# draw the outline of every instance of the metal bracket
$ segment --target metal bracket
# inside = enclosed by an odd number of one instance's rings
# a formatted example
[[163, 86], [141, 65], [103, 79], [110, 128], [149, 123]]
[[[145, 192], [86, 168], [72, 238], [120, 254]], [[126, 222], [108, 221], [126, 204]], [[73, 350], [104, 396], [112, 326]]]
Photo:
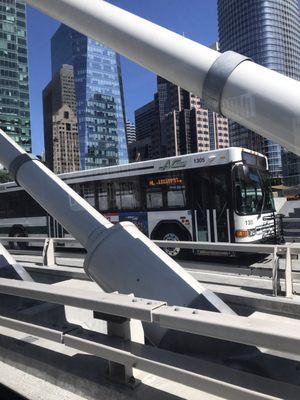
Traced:
[[207, 108], [218, 113], [218, 114], [222, 114], [221, 105], [223, 90], [228, 79], [231, 74], [242, 62], [247, 61], [252, 61], [249, 57], [243, 56], [233, 51], [228, 51], [221, 54], [212, 65], [207, 74], [204, 81], [202, 93], [202, 98]]
[[276, 246], [275, 245], [273, 257], [272, 277], [272, 284], [273, 294], [274, 296], [278, 296], [278, 292], [280, 291], [280, 287], [279, 270], [279, 266], [278, 247]]
[[286, 249], [286, 253], [285, 270], [285, 291], [286, 297], [291, 298], [293, 297], [293, 278], [292, 265], [291, 250], [289, 244]]
[[18, 181], [17, 180], [17, 174], [20, 167], [25, 163], [29, 161], [40, 161], [37, 157], [31, 154], [25, 153], [23, 153], [15, 158], [11, 163], [9, 166], [8, 171], [9, 169], [9, 174], [14, 181], [19, 185]]
[[[130, 341], [142, 344], [145, 344], [145, 339], [143, 329], [140, 321], [103, 313], [94, 312], [94, 317], [103, 320], [107, 321], [107, 332], [108, 336], [116, 337], [124, 339], [126, 341]], [[113, 381], [127, 385], [133, 389], [140, 384], [140, 380], [136, 379], [133, 369], [135, 364], [123, 364], [113, 361], [109, 361], [107, 374], [109, 378]], [[133, 297], [130, 294], [129, 297]]]
[[53, 239], [49, 238], [48, 237], [45, 241], [43, 249], [43, 265], [46, 266], [51, 266], [55, 264], [55, 254], [54, 243]]

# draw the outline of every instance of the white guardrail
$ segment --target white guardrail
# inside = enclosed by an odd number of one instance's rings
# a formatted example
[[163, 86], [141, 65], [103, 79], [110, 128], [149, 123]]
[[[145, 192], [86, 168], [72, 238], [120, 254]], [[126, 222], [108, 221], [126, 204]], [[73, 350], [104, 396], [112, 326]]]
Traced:
[[[299, 244], [293, 243], [283, 245], [261, 244], [248, 244], [226, 243], [193, 242], [183, 241], [179, 242], [171, 241], [154, 241], [160, 248], [176, 248], [220, 252], [266, 254], [272, 255], [272, 285], [273, 295], [278, 296], [280, 284], [279, 263], [279, 257], [284, 258], [284, 269], [285, 291], [285, 296], [289, 298], [293, 296], [293, 283], [292, 258], [300, 254], [300, 248]], [[56, 245], [60, 243], [67, 244], [76, 244], [76, 247], [82, 247], [75, 239], [70, 238], [14, 237], [0, 237], [0, 242], [7, 243], [11, 242], [20, 243], [24, 243], [41, 244], [43, 248], [43, 266], [56, 265]], [[259, 268], [259, 266], [253, 265], [252, 268]]]
[[[259, 376], [250, 372], [245, 372], [198, 358], [180, 354], [144, 344], [144, 338], [136, 342], [129, 332], [132, 319], [165, 328], [266, 349], [272, 352], [283, 354], [285, 358], [300, 357], [300, 329], [296, 328], [299, 322], [292, 319], [285, 319], [284, 323], [275, 319], [264, 319], [259, 316], [244, 317], [169, 305], [162, 301], [137, 298], [132, 295], [123, 295], [116, 293], [107, 293], [77, 289], [75, 293], [72, 287], [62, 287], [45, 284], [7, 279], [0, 279], [0, 293], [94, 311], [97, 317], [108, 322], [108, 334], [92, 333], [75, 326], [64, 331], [18, 320], [0, 316], [0, 326], [62, 344], [73, 349], [91, 354], [109, 361], [109, 367], [115, 363], [122, 366], [127, 374], [122, 382], [132, 384], [134, 380], [134, 368], [215, 395], [221, 395], [225, 399], [279, 399], [294, 400], [300, 397], [299, 387]], [[110, 323], [114, 324], [114, 329], [109, 329]]]

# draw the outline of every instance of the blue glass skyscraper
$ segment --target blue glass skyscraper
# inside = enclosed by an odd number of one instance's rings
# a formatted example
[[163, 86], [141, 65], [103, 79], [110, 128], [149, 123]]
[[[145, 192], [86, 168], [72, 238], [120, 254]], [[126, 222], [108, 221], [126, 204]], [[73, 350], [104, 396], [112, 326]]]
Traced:
[[[249, 1], [235, 0], [218, 0], [219, 41], [221, 51], [233, 50], [250, 57], [256, 62], [264, 66], [297, 80], [300, 80], [300, 21], [298, 0], [253, 0]], [[235, 123], [230, 123], [231, 144], [235, 146], [242, 146], [265, 153], [268, 157], [270, 169], [274, 177], [280, 177], [282, 173], [282, 150], [281, 146], [263, 138], [255, 133]]]
[[52, 76], [56, 73], [63, 64], [73, 65], [77, 106], [78, 128], [80, 147], [81, 168], [85, 169], [127, 163], [128, 161], [125, 127], [125, 113], [121, 72], [119, 56], [112, 50], [62, 24], [51, 39]]

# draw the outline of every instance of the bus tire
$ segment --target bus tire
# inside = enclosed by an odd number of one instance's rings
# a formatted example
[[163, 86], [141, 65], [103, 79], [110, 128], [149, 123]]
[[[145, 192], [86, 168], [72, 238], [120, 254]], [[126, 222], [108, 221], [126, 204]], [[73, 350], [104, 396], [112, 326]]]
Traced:
[[[174, 224], [166, 225], [159, 228], [159, 229], [155, 234], [154, 240], [160, 240], [181, 241], [190, 241], [191, 239], [187, 233], [186, 233], [179, 227]], [[188, 249], [172, 248], [162, 248], [171, 258], [184, 258], [190, 256], [192, 253], [192, 251]]]
[[[20, 242], [12, 241], [14, 242], [9, 242], [9, 248], [12, 250], [24, 250], [28, 248], [28, 243], [26, 242]], [[14, 229], [10, 232], [9, 237], [26, 237], [28, 236], [22, 228], [17, 228], [15, 229]]]

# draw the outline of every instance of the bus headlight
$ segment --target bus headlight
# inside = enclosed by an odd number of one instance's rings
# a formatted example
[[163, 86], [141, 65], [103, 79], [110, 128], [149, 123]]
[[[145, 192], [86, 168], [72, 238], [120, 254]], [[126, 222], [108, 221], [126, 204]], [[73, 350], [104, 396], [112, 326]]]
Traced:
[[238, 238], [242, 238], [251, 237], [256, 235], [256, 229], [254, 228], [255, 229], [245, 230], [236, 230], [235, 233], [235, 237]]

